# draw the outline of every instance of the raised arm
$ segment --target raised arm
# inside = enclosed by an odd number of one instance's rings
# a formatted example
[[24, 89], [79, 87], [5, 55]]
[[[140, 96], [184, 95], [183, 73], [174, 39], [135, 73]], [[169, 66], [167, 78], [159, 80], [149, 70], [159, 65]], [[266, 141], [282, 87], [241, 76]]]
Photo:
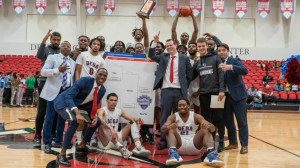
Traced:
[[38, 58], [42, 60], [45, 60], [46, 58], [45, 50], [46, 44], [46, 42], [51, 35], [51, 33], [52, 29], [49, 29], [47, 33], [43, 39], [39, 48], [36, 55], [37, 57]]
[[143, 23], [142, 27], [144, 35], [144, 44], [145, 50], [148, 50], [149, 48], [149, 37], [146, 21], [147, 20], [143, 17], [142, 19]]
[[138, 122], [139, 120], [139, 118], [134, 117], [127, 113], [122, 109], [121, 116], [122, 117], [130, 122]]
[[172, 38], [174, 41], [175, 39], [177, 43], [177, 40], [178, 42], [176, 29], [178, 21], [180, 14], [180, 9], [179, 12], [175, 18], [172, 25], [172, 30], [171, 28], [172, 32]]
[[160, 55], [156, 55], [155, 51], [155, 47], [156, 47], [159, 40], [159, 36], [160, 32], [158, 32], [158, 34], [154, 36], [153, 42], [151, 44], [148, 55], [149, 57], [149, 58], [158, 63], [160, 62], [160, 57], [161, 57]]
[[193, 14], [192, 9], [191, 10], [191, 16], [193, 23], [194, 30], [192, 34], [191, 40], [189, 41], [193, 41], [196, 42], [198, 33], [198, 28], [197, 23]]

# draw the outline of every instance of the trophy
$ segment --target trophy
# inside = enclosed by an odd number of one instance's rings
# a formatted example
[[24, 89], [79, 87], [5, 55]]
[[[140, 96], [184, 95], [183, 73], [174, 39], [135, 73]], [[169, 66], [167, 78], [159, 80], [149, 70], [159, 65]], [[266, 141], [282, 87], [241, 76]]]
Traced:
[[140, 11], [136, 13], [139, 17], [145, 18], [149, 19], [149, 16], [152, 10], [156, 3], [154, 0], [147, 0], [144, 4]]

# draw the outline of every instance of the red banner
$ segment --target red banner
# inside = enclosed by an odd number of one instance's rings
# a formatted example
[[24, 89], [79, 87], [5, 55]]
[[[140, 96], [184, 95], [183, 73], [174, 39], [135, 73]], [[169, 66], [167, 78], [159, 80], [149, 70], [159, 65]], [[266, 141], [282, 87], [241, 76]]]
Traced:
[[294, 10], [294, 0], [280, 0], [280, 8], [281, 12], [286, 19], [289, 19], [292, 14], [293, 14]]
[[107, 15], [111, 15], [115, 9], [115, 1], [113, 0], [105, 0], [104, 3], [104, 9]]
[[218, 17], [224, 12], [225, 4], [225, 0], [212, 0], [212, 11], [215, 16]]
[[16, 13], [19, 14], [25, 9], [26, 0], [13, 0], [13, 7]]
[[166, 0], [166, 8], [168, 12], [172, 17], [176, 15], [179, 9], [179, 0]]
[[258, 0], [257, 3], [257, 9], [259, 14], [262, 18], [266, 18], [267, 16], [270, 12], [270, 7], [271, 9], [270, 4], [270, 0]]
[[246, 15], [247, 9], [247, 0], [236, 0], [235, 11], [238, 17], [240, 18], [244, 17], [245, 13]]
[[189, 5], [192, 10], [194, 16], [196, 16], [201, 12], [202, 6], [202, 0], [189, 0]]
[[47, 0], [36, 0], [35, 7], [38, 13], [42, 15], [46, 9], [47, 4]]
[[[157, 0], [155, 0], [156, 3], [152, 10], [150, 14], [151, 17], [156, 10], [157, 2]], [[148, 0], [142, 0], [143, 4]]]
[[85, 8], [87, 12], [87, 13], [91, 15], [92, 14], [96, 11], [97, 7], [97, 0], [86, 0], [85, 4]]
[[4, 7], [3, 6], [3, 0], [0, 0], [0, 8]]
[[64, 14], [65, 14], [70, 10], [71, 6], [71, 0], [58, 0], [58, 9]]

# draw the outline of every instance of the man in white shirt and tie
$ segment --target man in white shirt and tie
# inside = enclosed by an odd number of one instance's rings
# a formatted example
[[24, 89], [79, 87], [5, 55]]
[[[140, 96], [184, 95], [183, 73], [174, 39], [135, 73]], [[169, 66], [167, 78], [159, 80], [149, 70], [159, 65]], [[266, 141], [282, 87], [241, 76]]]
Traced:
[[[159, 34], [155, 35], [153, 41], [149, 50], [149, 58], [160, 64], [159, 65], [154, 84], [154, 90], [161, 88], [161, 103], [162, 101], [161, 107], [162, 111], [160, 123], [162, 126], [166, 122], [167, 118], [171, 113], [172, 109], [176, 108], [176, 102], [178, 98], [183, 97], [187, 98], [187, 90], [190, 82], [192, 78], [192, 70], [189, 58], [184, 55], [178, 53], [176, 49], [177, 45], [175, 41], [171, 39], [168, 39], [165, 46], [168, 53], [163, 53], [159, 55], [155, 55], [155, 48], [159, 39]], [[162, 134], [158, 149], [163, 149], [167, 147], [166, 139], [164, 134]]]
[[[60, 51], [61, 53], [48, 56], [43, 67], [41, 71], [41, 75], [47, 77], [45, 85], [42, 91], [40, 96], [47, 101], [46, 113], [44, 125], [43, 130], [43, 141], [45, 145], [44, 152], [50, 154], [52, 153], [51, 146], [52, 148], [51, 131], [53, 122], [56, 118], [57, 114], [54, 108], [53, 100], [62, 92], [68, 88], [73, 84], [73, 77], [75, 70], [75, 63], [69, 56], [71, 49], [71, 44], [67, 41], [63, 41], [60, 46]], [[56, 132], [55, 146], [61, 146], [62, 139], [65, 120], [58, 116], [58, 120], [56, 128]]]

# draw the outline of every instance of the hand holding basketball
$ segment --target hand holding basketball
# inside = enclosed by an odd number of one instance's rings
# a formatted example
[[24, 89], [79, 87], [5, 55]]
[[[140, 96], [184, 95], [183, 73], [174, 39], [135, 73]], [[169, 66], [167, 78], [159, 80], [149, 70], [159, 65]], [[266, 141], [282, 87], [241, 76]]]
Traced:
[[181, 14], [179, 15], [183, 17], [187, 17], [191, 16], [192, 12], [191, 8], [188, 6], [184, 6], [182, 7], [181, 7], [179, 12], [181, 12], [178, 14]]

